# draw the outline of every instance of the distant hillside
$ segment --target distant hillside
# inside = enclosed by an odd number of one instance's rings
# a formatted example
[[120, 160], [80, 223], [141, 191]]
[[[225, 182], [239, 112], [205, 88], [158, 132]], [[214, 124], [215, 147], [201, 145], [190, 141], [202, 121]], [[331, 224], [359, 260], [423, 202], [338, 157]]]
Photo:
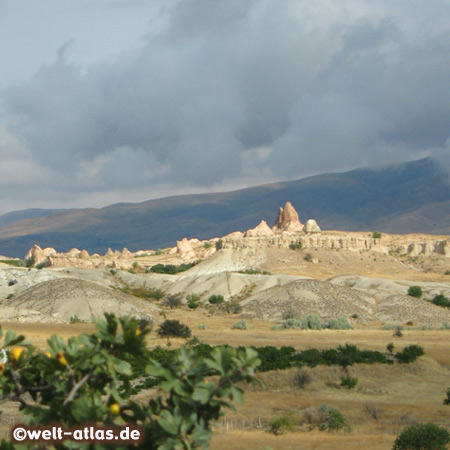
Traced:
[[48, 217], [55, 214], [66, 211], [65, 209], [25, 209], [27, 210], [16, 211], [10, 212], [0, 216], [0, 228], [5, 227], [19, 221], [26, 219], [31, 219], [43, 217]]
[[60, 251], [67, 251], [74, 247], [83, 248], [91, 252], [104, 253], [108, 247], [115, 249], [126, 247], [133, 251], [174, 245], [176, 240], [186, 236], [204, 239], [254, 227], [262, 218], [272, 225], [279, 207], [289, 199], [297, 210], [302, 223], [313, 216], [322, 228], [354, 231], [361, 230], [373, 230], [395, 233], [406, 233], [419, 232], [433, 234], [450, 234], [450, 184], [446, 175], [429, 158], [380, 169], [359, 169], [344, 173], [325, 174], [292, 181], [264, 185], [226, 193], [176, 196], [134, 204], [122, 203], [99, 209], [85, 209], [69, 210], [45, 217], [20, 220], [0, 229], [0, 254], [22, 257], [35, 242], [42, 247], [51, 246]]

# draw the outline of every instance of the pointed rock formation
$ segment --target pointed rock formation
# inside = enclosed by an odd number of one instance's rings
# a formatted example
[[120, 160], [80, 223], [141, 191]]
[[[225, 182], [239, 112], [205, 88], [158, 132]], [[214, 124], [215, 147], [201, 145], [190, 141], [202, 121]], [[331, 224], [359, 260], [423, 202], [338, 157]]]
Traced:
[[105, 257], [109, 257], [114, 255], [114, 253], [111, 249], [109, 246], [105, 254]]
[[79, 259], [88, 260], [89, 258], [89, 254], [86, 250], [82, 250], [79, 254], [78, 257]]
[[268, 236], [273, 235], [273, 232], [268, 225], [263, 219], [258, 226], [252, 229], [247, 230], [244, 234], [244, 237], [251, 237]]
[[299, 219], [298, 214], [292, 204], [288, 201], [286, 203], [284, 209], [280, 207], [279, 212], [272, 230], [276, 232], [282, 231], [295, 232], [299, 232], [303, 231], [304, 227]]
[[316, 233], [321, 233], [321, 230], [317, 223], [314, 219], [308, 219], [306, 223], [305, 224], [304, 231], [309, 234]]
[[34, 258], [35, 260], [34, 265], [38, 264], [46, 260], [47, 257], [41, 247], [36, 244], [28, 251], [28, 252], [25, 256], [25, 260], [26, 260], [30, 258]]
[[193, 249], [190, 242], [186, 239], [188, 238], [184, 238], [180, 241], [177, 241], [177, 252], [182, 254], [191, 252], [194, 250]]

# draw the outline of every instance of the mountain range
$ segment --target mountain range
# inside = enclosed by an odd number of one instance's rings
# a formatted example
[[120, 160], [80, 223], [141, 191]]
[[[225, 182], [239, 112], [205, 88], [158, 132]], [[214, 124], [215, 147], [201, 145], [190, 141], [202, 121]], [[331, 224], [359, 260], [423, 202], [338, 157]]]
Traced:
[[119, 203], [97, 209], [92, 208], [61, 210], [37, 209], [11, 212], [0, 217], [0, 254], [22, 257], [34, 243], [44, 247], [53, 247], [62, 253], [75, 247], [93, 252], [104, 253], [108, 247], [119, 249], [126, 247], [132, 251], [143, 249], [154, 249], [172, 246], [183, 237], [206, 239], [216, 236], [222, 236], [237, 230], [242, 231], [255, 226], [263, 219], [272, 225], [279, 207], [290, 201], [297, 210], [303, 223], [309, 218], [315, 218], [322, 229], [357, 231], [367, 230], [394, 233], [450, 234], [450, 177], [430, 157], [393, 166], [374, 169], [368, 168], [339, 173], [329, 173], [295, 180], [262, 185], [230, 192], [176, 196], [135, 203]]

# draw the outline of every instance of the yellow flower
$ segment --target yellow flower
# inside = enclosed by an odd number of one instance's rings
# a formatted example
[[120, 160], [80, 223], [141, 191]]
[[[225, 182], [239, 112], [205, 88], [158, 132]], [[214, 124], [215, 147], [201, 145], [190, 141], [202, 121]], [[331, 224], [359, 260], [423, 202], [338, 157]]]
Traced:
[[56, 359], [58, 360], [61, 365], [67, 365], [68, 363], [63, 353], [62, 352], [58, 352], [56, 355]]
[[18, 361], [20, 357], [24, 350], [23, 348], [14, 348], [11, 352], [11, 359], [15, 361]]

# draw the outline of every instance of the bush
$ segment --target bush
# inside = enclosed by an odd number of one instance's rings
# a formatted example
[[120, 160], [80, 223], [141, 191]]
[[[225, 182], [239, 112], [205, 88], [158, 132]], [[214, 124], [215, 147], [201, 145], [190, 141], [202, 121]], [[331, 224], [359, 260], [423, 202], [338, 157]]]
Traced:
[[28, 258], [24, 260], [25, 266], [29, 268], [33, 267], [35, 265], [36, 261], [36, 257], [33, 255]]
[[233, 329], [246, 330], [249, 328], [246, 320], [242, 319], [234, 323], [231, 328]]
[[200, 298], [198, 295], [191, 293], [186, 296], [186, 299], [188, 303], [188, 307], [191, 309], [196, 309], [200, 306], [199, 302]]
[[348, 322], [347, 318], [344, 317], [340, 317], [336, 319], [330, 319], [327, 324], [326, 328], [334, 330], [340, 330], [353, 329], [353, 326]]
[[450, 275], [450, 270], [446, 270], [444, 273], [444, 275]]
[[395, 357], [399, 363], [410, 363], [414, 362], [417, 358], [423, 355], [424, 355], [424, 351], [422, 347], [418, 345], [411, 345], [406, 347], [405, 347], [402, 352], [395, 353]]
[[441, 294], [437, 295], [430, 301], [434, 304], [438, 306], [449, 308], [450, 308], [450, 299]]
[[77, 316], [79, 315], [75, 315], [70, 317], [69, 322], [71, 324], [79, 323], [83, 323], [83, 321]]
[[422, 288], [419, 286], [410, 286], [408, 290], [408, 295], [413, 297], [420, 298], [422, 297], [423, 293]]
[[295, 242], [290, 243], [289, 248], [292, 250], [297, 250], [302, 248], [302, 243], [299, 241]]
[[164, 305], [170, 307], [170, 309], [176, 308], [181, 306], [182, 302], [182, 294], [168, 294], [165, 299], [164, 301]]
[[155, 273], [170, 274], [172, 275], [175, 274], [186, 271], [193, 267], [194, 266], [199, 263], [199, 261], [195, 261], [195, 262], [178, 265], [178, 266], [170, 264], [169, 265], [161, 264], [157, 264], [151, 267], [150, 271]]
[[391, 343], [387, 344], [386, 348], [388, 352], [392, 354], [394, 349], [394, 344], [393, 342], [389, 342]]
[[205, 324], [200, 323], [196, 325], [197, 328], [201, 330], [206, 330], [207, 328], [206, 324]]
[[242, 310], [242, 306], [236, 301], [229, 301], [221, 304], [220, 309], [226, 311], [227, 313], [238, 314], [243, 311]]
[[341, 377], [341, 381], [340, 386], [343, 387], [347, 387], [349, 390], [354, 388], [358, 384], [358, 380], [359, 381], [357, 377], [352, 377], [348, 375], [347, 376]]
[[221, 295], [211, 295], [208, 300], [210, 304], [220, 304], [224, 302], [224, 297]]
[[298, 388], [301, 389], [305, 389], [306, 386], [312, 382], [312, 378], [309, 372], [304, 369], [301, 368], [300, 367], [294, 377], [295, 382]]
[[292, 431], [294, 431], [294, 425], [292, 417], [288, 415], [282, 415], [284, 416], [277, 417], [272, 419], [269, 423], [269, 431], [275, 435], [277, 435], [287, 430]]
[[401, 326], [396, 326], [394, 330], [393, 336], [395, 337], [399, 337], [399, 338], [403, 337], [403, 333], [402, 331], [403, 327]]
[[145, 299], [152, 299], [159, 300], [165, 296], [165, 292], [160, 289], [141, 287], [136, 288], [132, 288], [128, 285], [120, 289], [123, 293]]
[[[172, 353], [175, 357], [168, 363], [149, 359], [150, 352], [146, 352], [145, 339], [150, 329], [139, 327], [136, 321], [125, 318], [117, 319], [112, 315], [106, 315], [106, 321], [98, 321], [96, 333], [72, 338], [66, 343], [55, 335], [48, 340], [49, 350], [44, 354], [25, 342], [24, 337], [9, 332], [5, 335], [3, 347], [9, 350], [15, 347], [23, 350], [20, 357], [12, 359], [2, 370], [0, 381], [0, 401], [18, 401], [23, 423], [44, 426], [57, 423], [67, 428], [94, 423], [100, 425], [134, 425], [138, 422], [145, 432], [145, 440], [138, 445], [148, 450], [186, 448], [207, 448], [212, 434], [212, 422], [218, 420], [226, 408], [234, 408], [234, 403], [243, 404], [243, 391], [235, 383], [254, 380], [253, 374], [258, 362], [255, 352], [248, 348], [235, 350], [229, 347], [214, 348], [207, 357], [199, 357], [194, 350], [184, 348]], [[159, 391], [147, 404], [128, 401], [126, 394], [132, 393], [131, 380], [136, 359], [141, 359], [141, 364], [149, 378], [147, 384], [159, 386]], [[91, 444], [67, 441], [56, 445], [58, 449], [88, 448]], [[16, 445], [2, 440], [0, 448], [10, 450], [31, 446]], [[213, 370], [218, 376], [217, 380], [205, 380]], [[109, 446], [96, 443], [95, 449], [106, 450]]]
[[307, 253], [304, 258], [305, 261], [310, 262], [312, 261], [312, 255], [309, 253]]
[[381, 239], [382, 235], [380, 232], [373, 232], [372, 237], [375, 239]]
[[336, 430], [345, 429], [349, 431], [351, 430], [351, 428], [343, 414], [335, 408], [329, 406], [323, 403], [319, 408], [320, 417], [320, 421], [318, 425], [319, 430], [336, 431]]
[[450, 435], [447, 430], [433, 423], [428, 423], [426, 424], [412, 425], [404, 429], [394, 442], [393, 450], [446, 450], [447, 446], [450, 441]]
[[160, 326], [157, 332], [159, 336], [164, 337], [174, 337], [189, 338], [191, 335], [191, 330], [187, 325], [183, 324], [177, 320], [165, 320]]

